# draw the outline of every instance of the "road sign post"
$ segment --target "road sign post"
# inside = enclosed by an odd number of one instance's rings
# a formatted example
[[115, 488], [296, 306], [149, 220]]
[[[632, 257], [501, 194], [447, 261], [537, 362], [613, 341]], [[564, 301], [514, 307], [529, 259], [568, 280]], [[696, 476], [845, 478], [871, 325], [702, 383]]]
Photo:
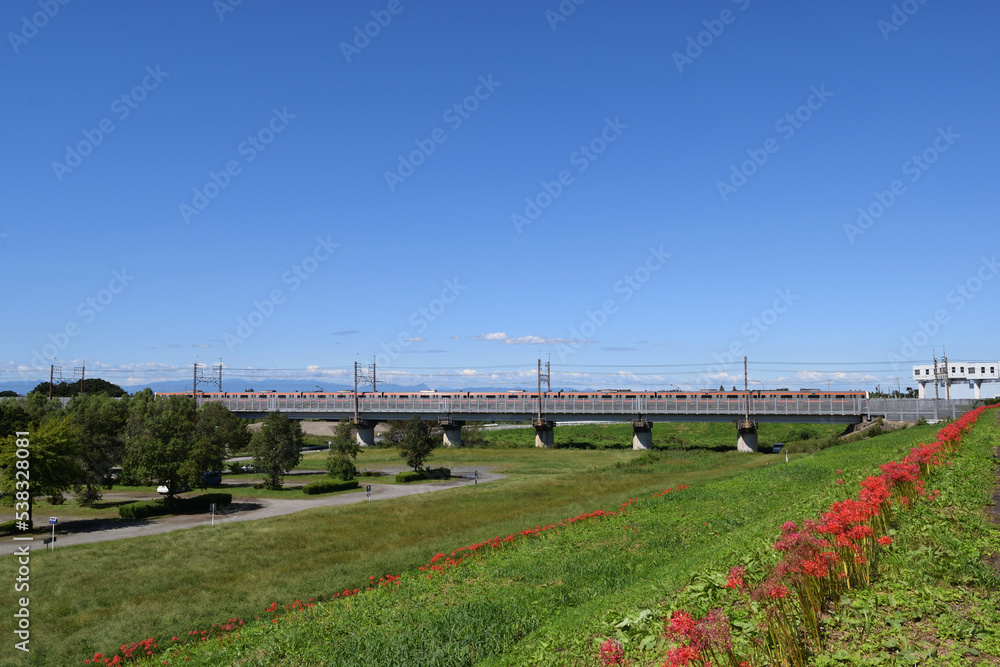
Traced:
[[478, 470], [475, 470], [474, 473], [474, 478], [475, 480], [474, 485], [478, 485]]
[[370, 502], [371, 498], [371, 485], [369, 484], [370, 485], [366, 485], [366, 490], [367, 498]]
[[54, 550], [55, 538], [55, 529], [58, 519], [55, 517], [50, 517], [49, 521], [52, 527], [52, 536], [50, 544], [50, 549]]
[[214, 517], [216, 509], [216, 503], [212, 503], [210, 504], [211, 514], [211, 525], [214, 526]]

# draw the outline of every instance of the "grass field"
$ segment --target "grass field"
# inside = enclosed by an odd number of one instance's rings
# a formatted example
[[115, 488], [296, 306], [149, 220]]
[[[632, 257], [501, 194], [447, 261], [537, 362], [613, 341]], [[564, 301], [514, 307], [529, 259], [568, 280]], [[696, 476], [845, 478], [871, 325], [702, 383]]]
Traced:
[[[837, 469], [843, 469], [845, 479], [853, 483], [933, 433], [934, 427], [919, 427], [797, 458], [785, 466], [783, 457], [746, 457], [709, 450], [674, 450], [652, 455], [614, 452], [622, 457], [603, 461], [604, 468], [595, 469], [583, 455], [601, 451], [555, 450], [545, 454], [570, 456], [569, 467], [577, 467], [575, 483], [590, 489], [610, 479], [630, 479], [628, 495], [596, 494], [581, 509], [615, 508], [626, 497], [640, 498], [625, 515], [576, 525], [558, 535], [547, 535], [457, 568], [434, 582], [409, 574], [398, 592], [376, 591], [269, 624], [255, 624], [228, 642], [191, 653], [189, 664], [209, 665], [230, 664], [456, 665], [461, 664], [593, 664], [594, 638], [614, 632], [614, 626], [623, 622], [655, 640], [658, 630], [642, 627], [642, 609], [657, 609], [661, 600], [688, 583], [694, 573], [725, 568], [773, 539], [781, 522], [811, 517], [845, 491], [835, 483]], [[685, 481], [692, 487], [654, 500], [650, 491]], [[447, 551], [475, 540], [455, 539]], [[375, 576], [394, 570], [370, 569]], [[535, 522], [521, 521], [520, 528], [533, 526]]]
[[[667, 453], [655, 466], [616, 469], [612, 467], [642, 455], [631, 451], [529, 450], [435, 450], [433, 465], [489, 465], [509, 476], [502, 481], [427, 495], [337, 508], [320, 508], [273, 519], [195, 529], [129, 540], [68, 547], [31, 556], [32, 665], [71, 665], [96, 651], [109, 652], [125, 642], [151, 636], [171, 636], [236, 615], [251, 619], [272, 602], [302, 598], [362, 585], [371, 573], [401, 572], [424, 563], [428, 555], [453, 546], [588, 510], [596, 505], [615, 504], [636, 488], [654, 489], [661, 484], [724, 477], [764, 463], [757, 459], [697, 450]], [[373, 450], [362, 453], [358, 467], [403, 464], [394, 450]], [[0, 559], [0, 577], [13, 582], [16, 566], [15, 559]], [[13, 587], [6, 587], [0, 601], [6, 609], [14, 608]], [[0, 661], [13, 659], [12, 645], [0, 645]], [[320, 462], [325, 454], [312, 454]]]
[[[463, 639], [494, 647], [476, 656], [501, 660], [512, 644], [547, 646], [550, 636], [569, 637], [568, 626], [592, 627], [596, 619], [648, 604], [685, 579], [692, 569], [719, 562], [769, 536], [778, 521], [805, 516], [831, 495], [831, 467], [865, 468], [890, 458], [934, 430], [926, 426], [784, 462], [784, 457], [739, 455], [716, 450], [733, 435], [686, 427], [679, 443], [662, 427], [668, 449], [649, 453], [620, 449], [487, 449], [435, 450], [432, 465], [486, 467], [508, 475], [503, 481], [387, 502], [312, 510], [274, 519], [191, 530], [125, 541], [72, 547], [32, 556], [32, 664], [64, 665], [145, 637], [168, 638], [236, 616], [251, 621], [268, 606], [365, 585], [370, 575], [413, 571], [435, 553], [600, 508], [614, 509], [629, 497], [648, 498], [639, 503], [635, 524], [641, 544], [621, 530], [590, 536], [595, 524], [556, 540], [513, 550], [501, 560], [488, 560], [455, 576], [471, 583], [445, 595], [438, 589], [412, 590], [431, 607], [393, 604], [367, 612], [386, 616], [380, 630], [358, 632], [343, 648], [367, 664], [403, 664], [414, 656], [393, 653], [399, 641], [388, 630], [412, 625], [428, 632], [425, 650], [443, 650], [441, 664], [460, 664], [470, 657], [453, 653], [463, 642], [439, 642], [435, 633], [455, 631], [441, 616], [488, 614]], [[395, 451], [374, 449], [360, 455], [358, 467], [401, 465]], [[262, 665], [288, 662], [268, 643], [266, 631], [249, 629], [244, 636], [261, 638]], [[651, 493], [685, 482], [691, 490], [652, 502]], [[0, 561], [1, 575], [13, 577], [12, 558]], [[483, 596], [459, 591], [489, 592], [490, 609], [479, 609]], [[418, 623], [419, 610], [436, 611]], [[334, 637], [348, 626], [327, 627]], [[366, 609], [362, 595], [351, 608]], [[576, 427], [610, 432], [615, 427]], [[14, 605], [7, 593], [0, 603]], [[308, 455], [320, 462], [325, 453]], [[11, 657], [9, 644], [0, 656]], [[199, 664], [222, 664], [206, 658]]]

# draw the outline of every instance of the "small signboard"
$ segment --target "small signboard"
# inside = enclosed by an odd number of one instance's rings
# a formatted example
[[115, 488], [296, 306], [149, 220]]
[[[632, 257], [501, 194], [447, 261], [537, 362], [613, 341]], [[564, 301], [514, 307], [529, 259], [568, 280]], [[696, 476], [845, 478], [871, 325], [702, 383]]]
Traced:
[[57, 522], [57, 518], [55, 517], [50, 517], [49, 522], [51, 524], [55, 525]]

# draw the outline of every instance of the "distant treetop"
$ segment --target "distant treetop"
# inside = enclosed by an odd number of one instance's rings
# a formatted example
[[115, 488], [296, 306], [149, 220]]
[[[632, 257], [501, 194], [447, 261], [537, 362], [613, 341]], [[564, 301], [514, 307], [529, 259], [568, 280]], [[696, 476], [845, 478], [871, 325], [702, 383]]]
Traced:
[[[99, 378], [91, 378], [83, 380], [83, 393], [88, 395], [99, 394], [105, 394], [113, 398], [125, 396], [127, 392], [119, 386]], [[72, 397], [80, 394], [81, 386], [80, 381], [70, 382], [63, 381], [52, 385], [52, 397]], [[39, 393], [48, 397], [50, 382], [41, 382], [30, 393]]]

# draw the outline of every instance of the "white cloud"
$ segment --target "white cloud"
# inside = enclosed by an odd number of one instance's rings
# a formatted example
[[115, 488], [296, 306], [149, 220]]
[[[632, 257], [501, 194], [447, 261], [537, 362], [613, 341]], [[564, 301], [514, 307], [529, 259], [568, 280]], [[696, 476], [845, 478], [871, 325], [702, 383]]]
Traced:
[[422, 337], [409, 337], [404, 339], [407, 342], [425, 342], [426, 339]]
[[497, 341], [505, 340], [508, 338], [506, 333], [502, 332], [497, 332], [495, 333], [488, 333], [470, 337], [470, 340]]

